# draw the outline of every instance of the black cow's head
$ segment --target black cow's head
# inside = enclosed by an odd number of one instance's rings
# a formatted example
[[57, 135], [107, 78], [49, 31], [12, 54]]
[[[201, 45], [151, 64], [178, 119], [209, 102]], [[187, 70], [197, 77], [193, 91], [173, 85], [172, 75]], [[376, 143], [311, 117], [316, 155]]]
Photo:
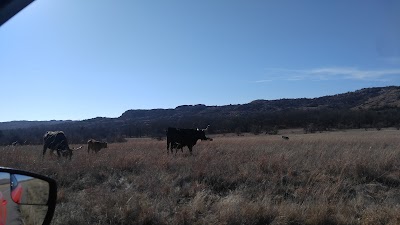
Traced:
[[[205, 130], [207, 129], [201, 129], [203, 130], [197, 129], [197, 136], [196, 134], [197, 139], [205, 140], [209, 140], [211, 141], [214, 139], [206, 137], [205, 134]], [[207, 127], [208, 129], [208, 126]]]

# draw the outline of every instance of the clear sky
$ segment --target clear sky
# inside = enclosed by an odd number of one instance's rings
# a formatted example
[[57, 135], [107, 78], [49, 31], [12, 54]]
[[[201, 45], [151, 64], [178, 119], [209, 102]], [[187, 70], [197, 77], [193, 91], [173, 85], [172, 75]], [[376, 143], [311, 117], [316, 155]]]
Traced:
[[108, 117], [117, 117], [129, 109], [174, 108], [179, 105], [190, 104], [222, 105], [247, 103], [257, 99], [311, 98], [357, 90], [366, 87], [400, 85], [400, 1], [381, 0], [294, 1], [278, 0], [204, 0], [198, 1], [174, 0], [37, 0], [0, 28], [0, 121], [22, 120], [85, 119], [101, 116]]

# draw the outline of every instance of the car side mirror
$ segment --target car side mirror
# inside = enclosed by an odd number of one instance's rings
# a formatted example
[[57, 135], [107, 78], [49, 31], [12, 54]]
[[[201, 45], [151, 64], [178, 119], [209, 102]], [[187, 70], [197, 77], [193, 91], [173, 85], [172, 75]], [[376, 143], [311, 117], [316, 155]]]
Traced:
[[57, 196], [57, 186], [55, 180], [42, 175], [37, 174], [26, 171], [0, 167], [0, 225], [7, 224], [50, 224], [55, 208]]

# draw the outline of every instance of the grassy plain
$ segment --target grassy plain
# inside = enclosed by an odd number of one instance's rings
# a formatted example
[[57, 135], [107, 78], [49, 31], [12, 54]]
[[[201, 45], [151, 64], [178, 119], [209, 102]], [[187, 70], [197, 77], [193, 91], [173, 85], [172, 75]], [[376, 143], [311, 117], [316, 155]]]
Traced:
[[214, 142], [199, 141], [190, 156], [187, 149], [176, 154], [167, 154], [165, 141], [159, 141], [151, 139], [131, 139], [127, 142], [111, 144], [97, 154], [88, 154], [85, 148], [75, 152], [71, 161], [47, 155], [41, 159], [41, 146], [0, 147], [1, 154], [0, 165], [27, 170], [47, 175], [57, 180], [59, 186], [57, 206], [53, 224], [246, 224], [356, 224], [400, 224], [400, 131], [389, 129], [378, 131], [355, 130], [310, 134], [303, 134], [293, 131], [284, 131], [283, 135], [289, 136], [290, 140], [283, 140], [280, 136], [258, 135], [247, 135], [243, 136], [227, 135], [214, 136]]

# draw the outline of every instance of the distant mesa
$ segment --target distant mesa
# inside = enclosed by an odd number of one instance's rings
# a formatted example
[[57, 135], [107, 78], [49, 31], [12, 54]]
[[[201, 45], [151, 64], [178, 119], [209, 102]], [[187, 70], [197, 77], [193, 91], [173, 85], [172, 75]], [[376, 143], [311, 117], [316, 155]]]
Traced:
[[[121, 140], [125, 137], [160, 136], [165, 136], [165, 129], [170, 126], [182, 128], [206, 127], [210, 123], [212, 132], [219, 133], [240, 131], [247, 132], [265, 130], [269, 127], [302, 127], [312, 124], [316, 127], [321, 126], [330, 128], [343, 127], [348, 128], [397, 126], [400, 130], [400, 123], [398, 119], [400, 115], [400, 86], [390, 86], [388, 87], [380, 87], [366, 88], [352, 92], [314, 98], [305, 98], [268, 100], [258, 99], [246, 104], [234, 104], [219, 106], [208, 106], [204, 104], [182, 105], [167, 109], [133, 109], [125, 111], [120, 117], [114, 118], [100, 117], [79, 121], [61, 121], [57, 120], [47, 121], [22, 121], [0, 122], [0, 143], [8, 144], [18, 140], [27, 140], [33, 144], [38, 142], [37, 135], [41, 136], [45, 130], [67, 130], [73, 141], [81, 142], [94, 134], [93, 138], [112, 140]], [[28, 129], [22, 132], [15, 129]]]

